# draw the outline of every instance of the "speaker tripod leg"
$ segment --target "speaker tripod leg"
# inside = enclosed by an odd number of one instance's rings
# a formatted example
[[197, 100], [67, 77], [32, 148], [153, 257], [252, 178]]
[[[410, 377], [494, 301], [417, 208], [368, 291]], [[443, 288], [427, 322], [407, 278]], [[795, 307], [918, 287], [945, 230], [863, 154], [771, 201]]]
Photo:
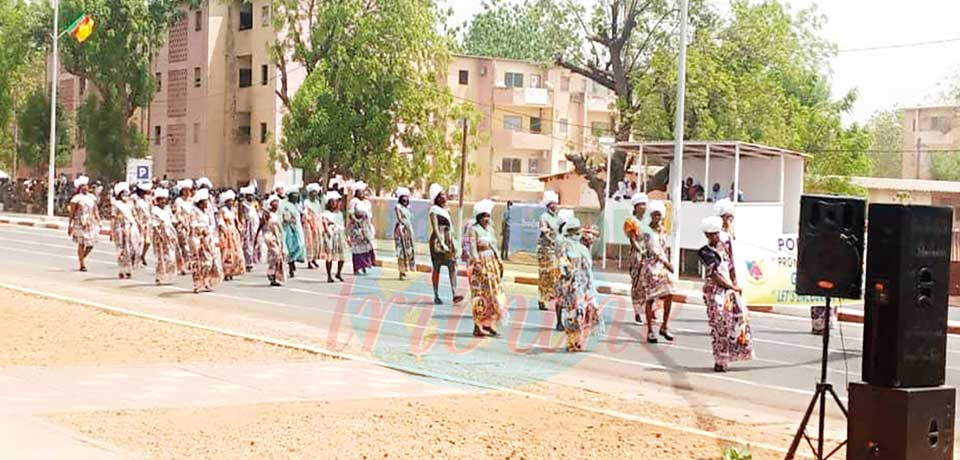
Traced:
[[813, 396], [806, 410], [796, 433], [786, 455], [785, 460], [793, 460], [801, 440], [804, 438], [806, 428], [810, 418], [818, 402], [819, 402], [820, 392], [819, 387], [817, 391]]

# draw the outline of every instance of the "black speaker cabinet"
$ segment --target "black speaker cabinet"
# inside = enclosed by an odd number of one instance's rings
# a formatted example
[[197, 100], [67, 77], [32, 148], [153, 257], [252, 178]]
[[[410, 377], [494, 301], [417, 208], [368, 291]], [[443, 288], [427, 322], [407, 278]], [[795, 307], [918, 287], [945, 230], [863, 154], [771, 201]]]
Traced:
[[952, 388], [889, 388], [860, 383], [851, 383], [849, 389], [849, 404], [847, 460], [953, 460], [955, 402], [956, 391]]
[[895, 387], [941, 386], [945, 381], [949, 275], [953, 216], [952, 208], [944, 207], [872, 204], [869, 209], [869, 217], [862, 377], [867, 383]]
[[862, 291], [865, 209], [865, 201], [859, 198], [811, 195], [802, 195], [801, 202], [799, 231], [796, 292], [801, 295], [810, 295], [836, 298], [859, 299]]

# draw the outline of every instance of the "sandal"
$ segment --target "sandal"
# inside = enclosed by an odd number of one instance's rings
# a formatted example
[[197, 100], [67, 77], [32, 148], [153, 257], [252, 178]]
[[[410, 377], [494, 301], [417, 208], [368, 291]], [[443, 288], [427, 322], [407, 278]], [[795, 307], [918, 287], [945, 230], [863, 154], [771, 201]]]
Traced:
[[492, 328], [487, 327], [482, 329], [490, 336], [493, 337], [498, 337], [499, 335], [499, 333], [495, 330]]
[[719, 364], [715, 364], [714, 368], [714, 372], [722, 373], [727, 371], [726, 366], [721, 365]]
[[635, 323], [642, 325], [643, 323], [643, 319], [641, 315], [639, 314], [635, 314]]
[[479, 326], [475, 325], [474, 327], [473, 334], [474, 337], [486, 337], [486, 335], [481, 329]]
[[669, 332], [669, 330], [665, 328], [661, 328], [659, 331], [660, 336], [661, 336], [667, 340], [667, 341], [672, 342], [676, 339], [675, 338], [673, 334]]
[[649, 331], [647, 337], [647, 342], [652, 344], [656, 344], [659, 342], [656, 334], [652, 331]]
[[455, 295], [453, 298], [453, 303], [456, 304], [462, 302], [464, 299], [465, 298], [461, 295]]

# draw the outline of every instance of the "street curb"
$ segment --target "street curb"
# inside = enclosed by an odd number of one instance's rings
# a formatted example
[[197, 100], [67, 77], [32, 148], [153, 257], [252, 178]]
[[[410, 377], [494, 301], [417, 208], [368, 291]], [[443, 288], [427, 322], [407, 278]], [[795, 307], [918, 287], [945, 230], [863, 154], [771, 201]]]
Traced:
[[471, 387], [500, 392], [556, 404], [572, 409], [611, 417], [704, 437], [737, 445], [746, 446], [782, 453], [788, 452], [784, 448], [769, 444], [753, 442], [725, 436], [694, 428], [623, 412], [571, 403], [552, 397], [501, 386], [466, 380], [461, 378], [396, 364], [391, 364], [361, 356], [338, 352], [324, 348], [226, 329], [115, 307], [97, 302], [92, 302], [0, 282], [0, 287], [28, 294], [86, 306], [109, 312], [217, 333], [276, 346], [339, 359], [359, 362], [416, 376], [445, 381]]
[[[810, 318], [808, 306], [763, 305], [757, 306], [748, 306], [748, 311], [800, 318]], [[33, 219], [14, 218], [0, 216], [0, 224], [8, 224], [26, 227], [38, 227], [56, 230], [66, 230], [66, 223], [52, 222], [45, 222]], [[842, 322], [863, 324], [864, 316], [861, 311], [842, 308], [838, 309], [838, 319]], [[673, 293], [672, 298], [674, 303], [691, 305], [706, 306], [700, 295], [685, 293]], [[602, 285], [597, 288], [597, 292], [601, 294], [630, 297], [630, 290], [628, 285]], [[514, 277], [514, 283], [525, 285], [538, 285], [538, 279], [533, 277], [520, 275]], [[948, 321], [947, 333], [953, 335], [960, 335], [960, 321]], [[432, 271], [431, 267], [419, 263], [416, 267], [418, 272], [428, 273]], [[381, 260], [377, 260], [375, 265], [379, 267], [390, 266], [396, 267], [395, 262], [385, 262]], [[467, 275], [464, 270], [458, 270], [458, 276], [463, 277]], [[106, 230], [101, 230], [101, 235], [109, 236], [110, 232]]]

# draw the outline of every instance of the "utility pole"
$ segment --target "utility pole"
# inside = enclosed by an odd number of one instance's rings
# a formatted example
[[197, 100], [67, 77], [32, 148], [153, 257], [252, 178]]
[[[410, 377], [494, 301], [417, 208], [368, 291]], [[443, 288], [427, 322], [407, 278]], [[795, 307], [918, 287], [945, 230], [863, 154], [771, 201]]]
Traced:
[[679, 244], [680, 226], [680, 214], [682, 198], [681, 193], [681, 186], [683, 170], [683, 165], [685, 98], [686, 58], [688, 10], [687, 0], [680, 0], [680, 16], [678, 70], [677, 97], [675, 120], [675, 146], [673, 164], [671, 165], [670, 196], [672, 207], [672, 214], [671, 263], [675, 269], [675, 274], [679, 274], [680, 250]]
[[52, 0], [54, 11], [53, 10], [52, 59], [51, 79], [50, 118], [50, 139], [48, 175], [47, 217], [52, 218], [54, 214], [54, 191], [56, 148], [56, 113], [57, 99], [59, 62], [58, 57], [58, 47], [59, 33], [58, 28], [59, 6], [59, 0]]
[[468, 122], [466, 118], [463, 118], [462, 123], [462, 133], [461, 158], [460, 167], [461, 171], [460, 175], [459, 194], [459, 203], [458, 212], [460, 237], [461, 241], [463, 237], [464, 219], [463, 215], [464, 211], [465, 178], [466, 174], [467, 143], [468, 131]]

